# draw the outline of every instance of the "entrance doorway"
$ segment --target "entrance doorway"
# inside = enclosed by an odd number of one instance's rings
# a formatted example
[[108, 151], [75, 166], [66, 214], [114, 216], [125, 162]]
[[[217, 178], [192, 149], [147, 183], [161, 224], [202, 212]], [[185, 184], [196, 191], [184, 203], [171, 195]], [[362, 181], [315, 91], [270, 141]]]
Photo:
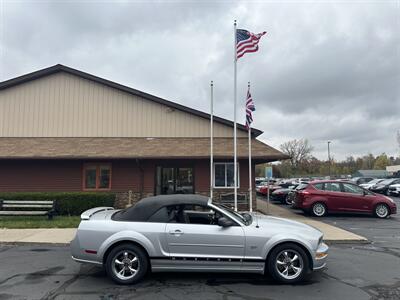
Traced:
[[194, 188], [193, 167], [168, 167], [158, 166], [156, 169], [156, 195], [165, 194], [194, 194]]

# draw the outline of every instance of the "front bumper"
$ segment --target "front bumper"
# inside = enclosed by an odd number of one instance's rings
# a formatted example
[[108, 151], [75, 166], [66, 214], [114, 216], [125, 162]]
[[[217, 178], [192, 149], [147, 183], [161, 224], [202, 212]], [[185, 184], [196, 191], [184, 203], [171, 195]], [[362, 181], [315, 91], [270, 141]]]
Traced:
[[313, 270], [319, 270], [325, 267], [326, 265], [326, 260], [328, 256], [328, 252], [329, 248], [326, 244], [322, 242], [318, 247], [318, 248], [315, 253], [313, 259]]

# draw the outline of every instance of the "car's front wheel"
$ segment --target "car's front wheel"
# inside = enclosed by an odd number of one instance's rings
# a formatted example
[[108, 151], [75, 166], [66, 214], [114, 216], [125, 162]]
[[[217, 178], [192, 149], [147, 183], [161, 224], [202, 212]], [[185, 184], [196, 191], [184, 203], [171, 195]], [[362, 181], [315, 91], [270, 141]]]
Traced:
[[287, 195], [285, 198], [285, 203], [288, 205], [292, 205], [292, 199]]
[[138, 282], [146, 274], [148, 267], [148, 260], [146, 255], [143, 250], [139, 247], [135, 245], [126, 243], [119, 245], [112, 249], [106, 259], [105, 268], [108, 275], [111, 279], [117, 283], [122, 284], [132, 284]]
[[301, 281], [305, 279], [309, 270], [309, 263], [308, 258], [306, 254], [302, 248], [295, 244], [289, 243], [285, 243], [274, 248], [269, 256], [267, 263], [268, 270], [272, 277], [276, 280], [283, 283], [290, 284], [296, 283]]
[[387, 205], [382, 203], [376, 205], [374, 213], [376, 217], [384, 219], [382, 218], [384, 218], [388, 217], [389, 213], [389, 209]]

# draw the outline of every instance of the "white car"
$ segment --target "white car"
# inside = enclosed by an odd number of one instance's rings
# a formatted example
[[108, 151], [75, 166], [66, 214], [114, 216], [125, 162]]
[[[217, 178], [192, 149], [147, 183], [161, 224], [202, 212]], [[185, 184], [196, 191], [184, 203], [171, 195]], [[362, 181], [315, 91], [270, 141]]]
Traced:
[[389, 195], [398, 196], [400, 196], [400, 184], [392, 184], [394, 185], [390, 185], [388, 191]]
[[366, 183], [359, 184], [360, 187], [364, 188], [369, 190], [370, 188], [376, 184], [377, 184], [383, 181], [385, 179], [374, 179]]

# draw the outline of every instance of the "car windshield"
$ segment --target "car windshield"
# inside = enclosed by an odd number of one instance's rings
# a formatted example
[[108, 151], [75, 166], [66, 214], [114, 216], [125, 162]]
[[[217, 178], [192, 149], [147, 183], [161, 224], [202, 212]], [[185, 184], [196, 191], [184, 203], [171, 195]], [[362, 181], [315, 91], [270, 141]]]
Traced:
[[301, 184], [297, 186], [296, 189], [297, 190], [301, 190], [305, 189], [308, 185], [309, 184]]
[[[219, 208], [225, 212], [236, 220], [246, 225], [246, 226], [251, 224], [252, 222], [252, 218], [248, 219], [244, 217], [244, 214], [241, 214], [235, 211], [226, 205], [221, 204], [217, 204], [213, 203], [213, 205]], [[248, 214], [247, 214], [245, 215], [252, 216]]]
[[393, 179], [387, 179], [380, 182], [380, 183], [385, 185], [390, 184], [395, 180]]
[[378, 183], [382, 181], [382, 179], [374, 179], [370, 181], [369, 180], [368, 184], [373, 184]]

